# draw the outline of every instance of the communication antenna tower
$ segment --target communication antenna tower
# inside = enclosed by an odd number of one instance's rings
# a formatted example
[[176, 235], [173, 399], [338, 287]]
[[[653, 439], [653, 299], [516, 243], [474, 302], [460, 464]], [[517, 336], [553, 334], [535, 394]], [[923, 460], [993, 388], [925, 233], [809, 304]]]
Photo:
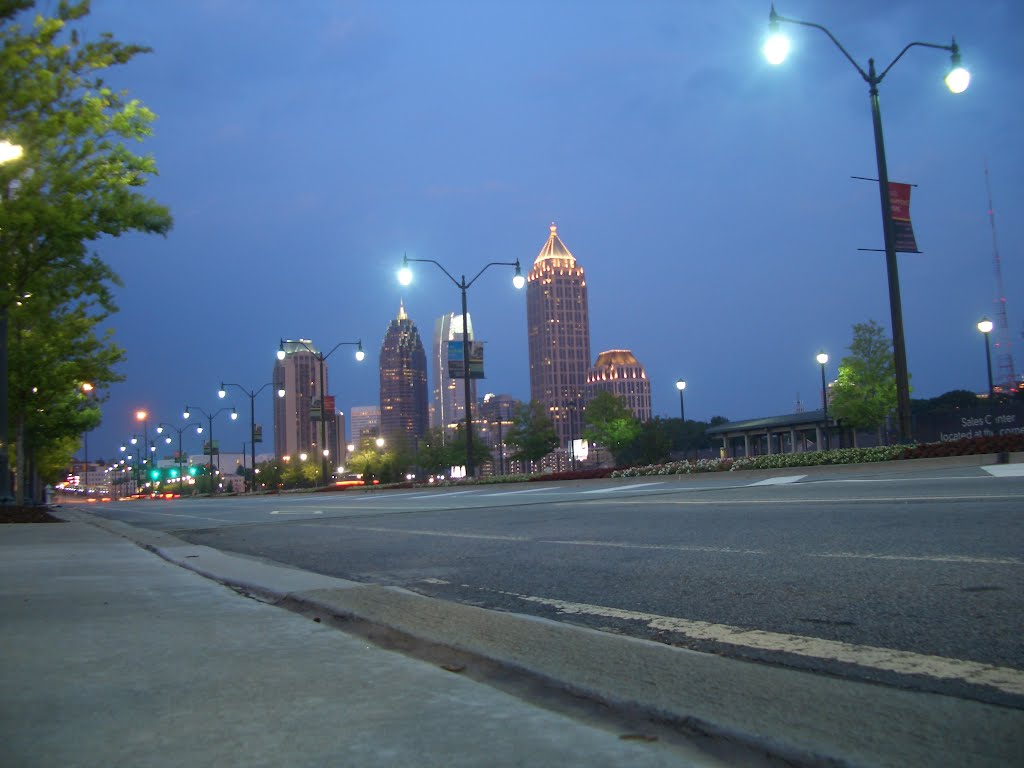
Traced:
[[993, 266], [997, 292], [994, 301], [995, 313], [994, 330], [995, 364], [994, 381], [1006, 392], [1016, 391], [1019, 382], [1017, 377], [1012, 354], [1012, 339], [1007, 318], [1006, 301], [1001, 272], [1001, 261], [998, 248], [995, 218], [990, 183], [987, 160], [985, 166], [985, 176], [988, 201], [988, 211], [992, 236], [993, 256]]

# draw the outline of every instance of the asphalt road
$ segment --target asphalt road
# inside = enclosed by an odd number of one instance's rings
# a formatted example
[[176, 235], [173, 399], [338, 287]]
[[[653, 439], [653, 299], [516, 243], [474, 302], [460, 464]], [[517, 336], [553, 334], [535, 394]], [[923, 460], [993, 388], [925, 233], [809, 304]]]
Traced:
[[400, 586], [430, 596], [500, 610], [533, 614], [703, 651], [1024, 708], [1024, 465], [899, 470], [868, 466], [766, 477], [747, 473], [572, 483], [541, 483], [407, 491], [351, 490], [339, 493], [115, 503], [89, 509], [135, 525], [172, 531], [190, 542], [269, 559], [356, 581]]

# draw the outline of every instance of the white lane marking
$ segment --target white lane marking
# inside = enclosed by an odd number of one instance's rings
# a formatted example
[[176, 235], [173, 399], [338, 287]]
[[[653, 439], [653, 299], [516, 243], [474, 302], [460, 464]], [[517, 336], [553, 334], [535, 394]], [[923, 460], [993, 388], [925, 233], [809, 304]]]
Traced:
[[1021, 499], [1021, 494], [993, 495], [948, 496], [907, 496], [901, 497], [819, 498], [803, 499], [799, 498], [779, 499], [729, 499], [707, 500], [675, 500], [662, 497], [653, 498], [621, 499], [604, 501], [596, 500], [588, 503], [597, 505], [604, 504], [613, 504], [652, 505], [656, 504], [675, 505], [787, 505], [810, 504], [840, 504], [853, 502], [884, 503], [898, 503], [932, 501], [982, 501], [1012, 499]]
[[434, 578], [426, 578], [421, 580], [422, 583], [426, 583], [440, 585], [446, 585], [452, 583], [446, 580]]
[[431, 536], [436, 537], [475, 539], [505, 541], [530, 541], [529, 537], [481, 534], [458, 533], [450, 532], [404, 529], [363, 526], [344, 525], [333, 527], [351, 530], [409, 535]]
[[835, 553], [808, 553], [809, 557], [832, 558], [869, 559], [876, 560], [912, 561], [1000, 565], [1024, 565], [1024, 560], [1011, 557], [1000, 558], [986, 557], [977, 557], [957, 555], [903, 555], [843, 552]]
[[1024, 476], [1024, 464], [996, 465], [981, 467], [987, 472], [993, 476], [998, 477], [1019, 477]]
[[751, 484], [746, 487], [785, 485], [795, 483], [807, 476], [805, 475], [798, 475], [796, 476], [788, 476], [768, 478]]
[[579, 546], [606, 547], [626, 549], [665, 550], [675, 551], [717, 553], [768, 555], [767, 551], [762, 550], [742, 549], [689, 545], [650, 545], [616, 542], [585, 540], [551, 540], [541, 539], [536, 543]]
[[536, 488], [520, 490], [495, 492], [482, 494], [480, 495], [488, 497], [493, 496], [501, 496], [549, 491], [555, 491], [558, 489], [552, 488], [545, 488]]
[[789, 653], [801, 656], [855, 664], [860, 666], [906, 674], [924, 675], [935, 678], [958, 680], [972, 684], [985, 686], [1016, 695], [1024, 694], [1024, 672], [1016, 669], [891, 649], [827, 640], [813, 637], [771, 632], [600, 606], [505, 592], [500, 593], [525, 601], [552, 607], [562, 614], [588, 615], [644, 622], [648, 628], [677, 633], [693, 639], [710, 641], [746, 648]]
[[229, 522], [226, 518], [215, 518], [196, 515], [178, 514], [137, 509], [131, 510], [131, 509], [127, 511], [142, 514], [148, 514], [173, 517], [212, 521], [220, 523], [224, 523]]
[[591, 494], [608, 493], [620, 491], [630, 491], [650, 486], [663, 485], [664, 481], [634, 484], [584, 491], [580, 493], [585, 494]]
[[272, 515], [309, 515], [307, 514], [320, 515], [324, 513], [319, 510], [295, 511], [284, 511], [274, 510], [269, 513]]

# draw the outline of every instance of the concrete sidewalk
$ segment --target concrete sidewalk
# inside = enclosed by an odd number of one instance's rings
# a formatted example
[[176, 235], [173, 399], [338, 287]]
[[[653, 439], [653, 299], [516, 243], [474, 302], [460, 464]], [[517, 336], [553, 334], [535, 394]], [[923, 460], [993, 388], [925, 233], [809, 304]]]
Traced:
[[[250, 598], [171, 563], [108, 530], [82, 522], [0, 526], [0, 766], [525, 766], [568, 765], [645, 767], [726, 764], [695, 746], [642, 739], [549, 710], [432, 664], [380, 648], [359, 637]], [[284, 590], [328, 588], [336, 580], [292, 570], [293, 583], [282, 585]]]

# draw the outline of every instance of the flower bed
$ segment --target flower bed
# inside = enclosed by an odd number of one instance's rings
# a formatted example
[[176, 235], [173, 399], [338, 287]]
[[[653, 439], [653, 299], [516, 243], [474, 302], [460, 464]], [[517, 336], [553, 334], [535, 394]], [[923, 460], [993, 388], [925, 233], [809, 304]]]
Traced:
[[881, 446], [868, 448], [849, 448], [826, 451], [785, 454], [776, 454], [748, 457], [675, 462], [616, 470], [611, 477], [635, 477], [655, 475], [666, 475], [830, 465], [866, 463], [909, 459], [1003, 453], [1024, 451], [1024, 434], [1014, 434], [908, 446], [904, 445]]

